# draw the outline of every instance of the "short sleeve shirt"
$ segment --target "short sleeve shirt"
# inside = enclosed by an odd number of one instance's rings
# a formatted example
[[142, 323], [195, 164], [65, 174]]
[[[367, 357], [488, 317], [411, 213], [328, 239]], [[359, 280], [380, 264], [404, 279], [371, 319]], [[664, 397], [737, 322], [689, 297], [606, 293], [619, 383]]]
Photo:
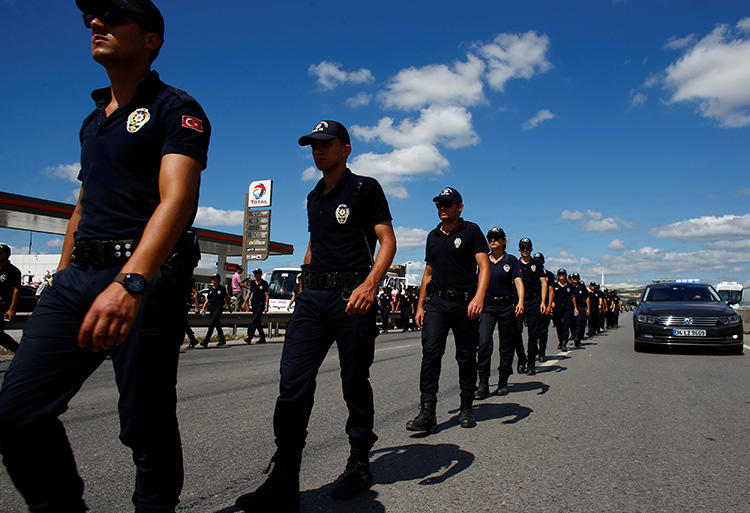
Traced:
[[242, 288], [240, 284], [242, 282], [242, 278], [240, 274], [236, 272], [232, 275], [231, 282], [231, 287], [233, 292], [239, 292], [243, 289]]
[[526, 263], [519, 259], [518, 261], [520, 266], [525, 293], [527, 298], [530, 296], [541, 296], [541, 279], [546, 277], [544, 267], [540, 263], [533, 259]]
[[455, 289], [463, 291], [473, 291], [477, 285], [477, 272], [476, 253], [489, 253], [489, 247], [483, 234], [477, 224], [461, 219], [458, 225], [447, 235], [440, 229], [442, 222], [427, 235], [425, 261], [432, 266], [432, 286], [438, 289]]
[[377, 239], [374, 226], [392, 220], [387, 200], [380, 184], [373, 178], [357, 175], [348, 170], [327, 194], [323, 194], [325, 186], [324, 179], [320, 180], [316, 186], [307, 196], [308, 228], [310, 235], [311, 261], [304, 269], [309, 272], [361, 271], [369, 269], [372, 265]]
[[210, 287], [207, 294], [209, 303], [208, 302], [209, 308], [213, 310], [223, 308], [223, 304], [224, 304], [227, 293], [225, 286], [221, 283], [217, 288]]
[[[107, 118], [105, 111], [111, 97], [110, 88], [99, 89], [91, 93], [97, 107], [84, 121], [80, 131], [81, 153], [81, 170], [78, 177], [83, 186], [82, 215], [78, 225], [76, 239], [138, 239], [160, 201], [158, 182], [162, 157], [167, 154], [180, 154], [195, 158], [205, 169], [211, 128], [208, 119], [198, 102], [186, 93], [163, 83], [156, 72], [152, 71], [139, 83], [135, 94], [128, 104], [121, 106]], [[186, 227], [174, 227], [181, 231], [191, 225], [198, 207], [197, 193], [192, 215]]]
[[518, 259], [514, 256], [506, 253], [498, 262], [494, 263], [490, 259], [490, 277], [486, 297], [509, 296], [517, 296], [517, 292], [514, 285], [513, 280], [522, 277], [521, 270]]
[[259, 283], [254, 280], [249, 284], [251, 295], [251, 300], [250, 298], [251, 305], [265, 304], [266, 299], [265, 295], [269, 290], [269, 285], [265, 280], [261, 279]]
[[578, 286], [574, 288], [574, 294], [576, 302], [578, 308], [585, 308], [586, 300], [588, 296], [588, 291], [586, 287], [581, 282]]
[[[15, 288], [21, 288], [21, 283], [22, 275], [19, 269], [11, 263], [9, 262], [2, 268], [0, 268], [0, 304], [9, 306], [12, 300], [12, 296]], [[6, 312], [3, 310], [0, 314], [1, 316]]]
[[557, 309], [562, 310], [573, 307], [572, 300], [574, 292], [573, 287], [569, 282], [562, 286], [557, 280], [553, 285], [555, 294], [554, 301]]

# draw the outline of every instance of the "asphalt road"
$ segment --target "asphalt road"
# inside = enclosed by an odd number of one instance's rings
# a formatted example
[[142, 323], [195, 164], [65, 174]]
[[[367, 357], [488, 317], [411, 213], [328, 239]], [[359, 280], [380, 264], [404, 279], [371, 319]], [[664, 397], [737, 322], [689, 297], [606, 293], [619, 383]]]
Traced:
[[[748, 383], [750, 357], [708, 353], [633, 353], [630, 315], [624, 315], [619, 328], [585, 342], [583, 348], [553, 357], [534, 377], [513, 375], [508, 397], [491, 396], [474, 407], [479, 424], [474, 430], [457, 426], [458, 387], [457, 370], [450, 344], [444, 360], [438, 406], [440, 432], [424, 438], [405, 431], [404, 423], [416, 414], [420, 347], [418, 334], [391, 334], [379, 337], [372, 378], [376, 396], [376, 431], [380, 437], [371, 458], [376, 483], [368, 494], [351, 501], [335, 503], [329, 498], [330, 484], [343, 469], [348, 449], [343, 429], [347, 413], [341, 396], [335, 347], [321, 369], [301, 478], [303, 512], [591, 512], [742, 512], [750, 510], [750, 396]], [[277, 386], [281, 344], [241, 345], [189, 350], [180, 357], [179, 412], [185, 455], [186, 477], [179, 512], [232, 513], [235, 497], [258, 486], [264, 479], [263, 471], [273, 452], [271, 421]], [[86, 487], [86, 500], [93, 512], [112, 513], [132, 511], [130, 504], [133, 470], [128, 451], [117, 442], [116, 392], [110, 363], [106, 361], [78, 394], [64, 418]], [[0, 512], [26, 511], [3, 468], [0, 472]], [[0, 378], [9, 364], [0, 361]]]

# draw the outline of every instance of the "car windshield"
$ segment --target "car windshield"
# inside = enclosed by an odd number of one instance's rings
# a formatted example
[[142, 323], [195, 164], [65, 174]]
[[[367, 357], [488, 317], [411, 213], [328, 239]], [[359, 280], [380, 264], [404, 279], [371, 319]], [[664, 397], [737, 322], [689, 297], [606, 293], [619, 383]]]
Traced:
[[291, 299], [292, 295], [295, 290], [297, 277], [300, 272], [292, 270], [288, 271], [284, 271], [274, 270], [269, 285], [269, 299]]
[[643, 301], [658, 302], [673, 302], [688, 301], [711, 302], [722, 301], [717, 293], [707, 286], [695, 285], [672, 285], [674, 286], [650, 287], [645, 291]]
[[719, 293], [723, 300], [727, 301], [732, 300], [739, 301], [742, 297], [742, 291], [736, 290], [720, 290]]

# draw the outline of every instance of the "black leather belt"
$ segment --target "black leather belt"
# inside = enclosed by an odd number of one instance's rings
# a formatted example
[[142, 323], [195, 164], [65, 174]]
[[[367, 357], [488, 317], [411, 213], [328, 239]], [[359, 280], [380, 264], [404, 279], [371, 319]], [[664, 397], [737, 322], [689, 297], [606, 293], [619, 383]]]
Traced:
[[[83, 267], [106, 268], [124, 265], [133, 253], [139, 241], [135, 239], [113, 240], [100, 240], [79, 240], [75, 242], [72, 254], [73, 262]], [[188, 230], [183, 233], [165, 261], [175, 266], [182, 265], [195, 267], [200, 257], [200, 251], [198, 246], [196, 231]]]
[[465, 291], [461, 291], [454, 289], [433, 289], [430, 295], [439, 297], [446, 300], [454, 302], [463, 303], [469, 302], [473, 298], [474, 294], [473, 292]]
[[302, 283], [304, 288], [309, 288], [315, 290], [327, 290], [350, 289], [362, 283], [369, 273], [367, 272], [330, 272], [326, 273], [318, 272], [302, 273]]
[[536, 299], [540, 297], [540, 293], [536, 292], [532, 292], [534, 293], [528, 293], [525, 295], [524, 302], [528, 302]]
[[503, 306], [514, 305], [518, 301], [518, 297], [507, 295], [509, 296], [491, 296], [485, 298], [485, 306]]

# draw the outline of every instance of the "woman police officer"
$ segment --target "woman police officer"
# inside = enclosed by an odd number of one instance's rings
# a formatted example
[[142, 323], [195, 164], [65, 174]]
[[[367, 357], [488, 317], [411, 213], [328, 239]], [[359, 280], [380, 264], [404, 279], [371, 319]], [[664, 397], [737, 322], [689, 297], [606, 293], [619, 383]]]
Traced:
[[528, 375], [535, 375], [535, 363], [539, 350], [539, 346], [542, 318], [546, 310], [547, 296], [547, 279], [543, 265], [531, 258], [532, 242], [527, 236], [519, 240], [519, 249], [521, 256], [519, 263], [521, 270], [525, 294], [524, 311], [523, 317], [518, 319], [519, 330], [522, 334], [524, 320], [527, 327], [527, 371]]
[[489, 394], [489, 383], [490, 367], [493, 344], [493, 333], [496, 325], [498, 326], [500, 363], [497, 395], [504, 395], [508, 393], [507, 384], [508, 378], [512, 373], [512, 367], [514, 351], [514, 343], [520, 335], [518, 331], [517, 319], [524, 314], [524, 291], [520, 266], [516, 257], [505, 252], [506, 236], [502, 228], [494, 227], [487, 232], [487, 238], [489, 245], [490, 278], [483, 309], [479, 322], [479, 344], [477, 356], [478, 366], [479, 384], [475, 397], [484, 400]]

